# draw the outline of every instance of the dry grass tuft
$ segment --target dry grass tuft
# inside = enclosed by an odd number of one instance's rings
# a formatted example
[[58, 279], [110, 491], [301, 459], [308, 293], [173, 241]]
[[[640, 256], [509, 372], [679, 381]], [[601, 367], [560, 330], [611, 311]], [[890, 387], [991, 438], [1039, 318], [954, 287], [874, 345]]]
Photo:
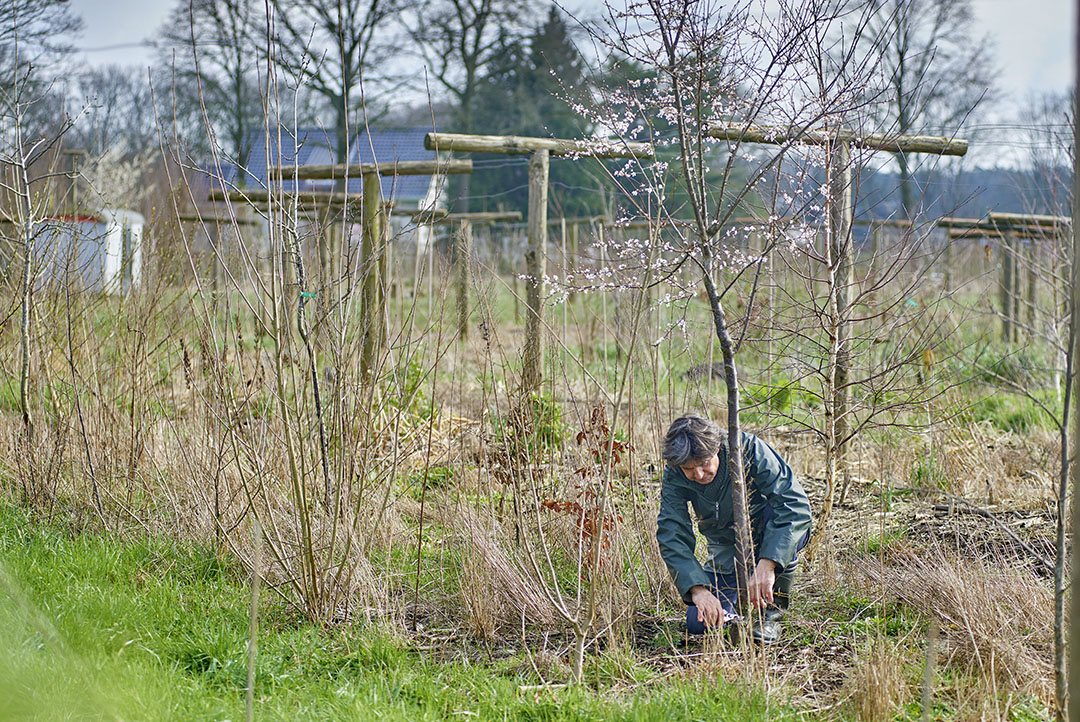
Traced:
[[885, 638], [877, 637], [856, 661], [846, 686], [852, 711], [860, 722], [883, 722], [893, 718], [896, 709], [903, 699], [906, 690], [903, 675], [905, 656], [899, 647], [889, 644]]
[[500, 601], [491, 567], [475, 545], [470, 543], [462, 550], [463, 556], [461, 591], [464, 603], [465, 615], [471, 633], [484, 640], [493, 641], [496, 637]]
[[960, 560], [948, 557], [940, 548], [936, 553], [917, 555], [909, 553], [898, 556], [886, 565], [879, 562], [863, 562], [858, 566], [875, 587], [916, 610], [933, 615], [939, 620], [946, 643], [945, 659], [949, 665], [975, 672], [1001, 693], [1028, 694], [1048, 701], [1052, 693], [1053, 619], [1053, 597], [1048, 587], [1028, 573], [1011, 569], [1007, 562], [996, 560]]
[[540, 583], [523, 562], [515, 559], [505, 546], [505, 533], [496, 521], [482, 519], [467, 508], [446, 511], [441, 522], [453, 529], [467, 564], [465, 572], [467, 578], [462, 586], [465, 605], [470, 616], [470, 625], [479, 633], [484, 634], [490, 629], [492, 633], [497, 626], [520, 626], [523, 615], [530, 624], [553, 625], [557, 613]]

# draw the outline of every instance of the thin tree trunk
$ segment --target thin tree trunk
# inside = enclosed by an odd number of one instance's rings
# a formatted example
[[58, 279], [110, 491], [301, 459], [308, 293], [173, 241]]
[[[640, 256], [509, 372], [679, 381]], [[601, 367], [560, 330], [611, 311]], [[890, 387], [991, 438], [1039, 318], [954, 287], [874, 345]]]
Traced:
[[[1054, 626], [1055, 642], [1054, 659], [1056, 711], [1056, 717], [1059, 722], [1064, 720], [1068, 697], [1066, 656], [1065, 599], [1066, 522], [1068, 485], [1070, 472], [1070, 418], [1073, 388], [1072, 380], [1075, 355], [1076, 331], [1075, 305], [1070, 311], [1068, 339], [1068, 351], [1066, 355], [1065, 372], [1066, 383], [1060, 432], [1061, 444], [1060, 474], [1057, 495], [1058, 517], [1056, 527], [1055, 552], [1055, 571]], [[1070, 268], [1070, 277], [1076, 279]]]
[[[901, 195], [901, 201], [902, 211], [904, 219], [911, 220], [915, 214], [915, 203], [914, 190], [912, 186], [912, 176], [909, 164], [909, 160], [904, 152], [895, 154], [899, 169], [899, 179]], [[899, 135], [906, 135], [908, 130], [903, 122], [899, 129]]]
[[381, 247], [383, 240], [381, 204], [381, 179], [375, 172], [363, 175], [363, 227], [361, 261], [361, 294], [362, 336], [361, 373], [363, 379], [373, 368], [382, 337], [382, 309], [379, 300], [380, 289]]
[[736, 541], [736, 577], [741, 596], [745, 596], [748, 582], [754, 563], [754, 554], [750, 523], [745, 475], [742, 453], [741, 432], [739, 414], [739, 396], [738, 377], [734, 357], [734, 346], [728, 330], [721, 300], [712, 277], [713, 262], [707, 246], [703, 252], [704, 269], [703, 280], [705, 284], [717, 338], [720, 345], [724, 365], [727, 394], [727, 444], [732, 491], [733, 519]]
[[1013, 338], [1012, 319], [1014, 278], [1015, 274], [1012, 243], [1010, 234], [1006, 233], [1001, 236], [999, 244], [1001, 252], [1001, 268], [1002, 276], [1000, 294], [1000, 304], [1002, 316], [1002, 341], [1009, 344]]
[[20, 408], [27, 440], [32, 445], [34, 438], [34, 423], [29, 406], [28, 391], [30, 360], [30, 336], [32, 317], [31, 309], [32, 291], [32, 272], [35, 253], [34, 244], [34, 236], [35, 230], [31, 219], [32, 213], [32, 199], [25, 165], [21, 165], [17, 167], [20, 184], [20, 195], [19, 204], [23, 206], [23, 220], [24, 247], [20, 329], [20, 383], [19, 390]]
[[851, 242], [850, 234], [852, 214], [850, 148], [846, 143], [836, 142], [829, 150], [828, 246], [830, 347], [828, 376], [830, 401], [827, 405], [826, 494], [819, 529], [825, 531], [831, 512], [838, 480], [842, 480], [840, 500], [845, 498], [850, 481], [850, 472], [847, 462], [849, 427], [850, 390], [848, 385], [850, 364], [849, 321], [850, 290], [852, 283]]
[[1038, 247], [1035, 239], [1028, 239], [1026, 256], [1028, 264], [1027, 272], [1026, 305], [1027, 303], [1026, 318], [1028, 328], [1027, 335], [1029, 339], [1034, 340], [1033, 336], [1035, 331], [1036, 321], [1038, 281], [1037, 277]]

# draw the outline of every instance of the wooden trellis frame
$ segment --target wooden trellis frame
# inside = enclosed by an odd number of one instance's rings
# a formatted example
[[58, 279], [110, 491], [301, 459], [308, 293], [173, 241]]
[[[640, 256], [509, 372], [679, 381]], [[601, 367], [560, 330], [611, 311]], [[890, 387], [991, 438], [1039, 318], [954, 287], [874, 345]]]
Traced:
[[[222, 198], [252, 204], [267, 203], [273, 193], [294, 197], [313, 206], [344, 207], [351, 203], [360, 204], [362, 234], [360, 266], [361, 270], [361, 316], [364, 320], [361, 368], [364, 372], [371, 370], [377, 351], [386, 344], [386, 275], [389, 265], [386, 215], [391, 212], [392, 203], [383, 198], [380, 177], [459, 174], [472, 172], [472, 161], [438, 158], [431, 160], [302, 166], [288, 165], [270, 167], [267, 172], [273, 184], [293, 180], [332, 180], [345, 182], [350, 178], [363, 178], [363, 192], [358, 194], [341, 191], [289, 191], [269, 190], [214, 192]], [[326, 241], [320, 245], [320, 262], [325, 277], [335, 277], [334, 265], [341, 252], [336, 243]]]
[[[999, 286], [999, 309], [1002, 321], [1002, 340], [1007, 343], [1017, 342], [1019, 337], [1020, 297], [1019, 271], [1016, 261], [1021, 249], [1017, 241], [1028, 240], [1033, 254], [1037, 241], [1047, 237], [1066, 233], [1071, 227], [1071, 217], [1010, 213], [991, 213], [984, 219], [946, 218], [937, 220], [937, 225], [947, 230], [951, 240], [961, 238], [972, 239], [983, 238], [997, 241], [1001, 250], [1001, 272]], [[1037, 280], [1033, 262], [1029, 267], [1027, 280], [1027, 300], [1029, 326], [1034, 318]]]
[[[851, 250], [851, 233], [854, 209], [852, 195], [851, 148], [894, 153], [963, 156], [968, 150], [968, 140], [936, 136], [889, 134], [861, 134], [846, 128], [819, 130], [796, 127], [773, 127], [748, 124], [716, 123], [705, 130], [710, 137], [737, 143], [756, 143], [785, 146], [812, 145], [825, 147], [829, 193], [827, 203], [826, 258], [830, 283], [829, 314], [831, 318], [830, 341], [832, 402], [828, 407], [831, 411], [826, 469], [827, 485], [822, 521], [829, 519], [834, 500], [835, 480], [838, 473], [843, 477], [840, 499], [844, 498], [851, 480], [846, 456], [851, 434], [848, 416], [851, 408], [849, 328], [850, 290], [854, 283], [854, 266]], [[823, 522], [819, 529], [828, 528]]]
[[425, 147], [436, 152], [455, 152], [529, 155], [528, 247], [526, 253], [526, 273], [529, 278], [526, 291], [527, 307], [525, 348], [523, 354], [522, 391], [529, 394], [538, 391], [542, 380], [542, 348], [540, 330], [543, 322], [542, 289], [546, 260], [549, 161], [551, 156], [574, 158], [587, 157], [601, 159], [654, 157], [652, 144], [510, 136], [490, 136], [431, 132], [425, 136]]

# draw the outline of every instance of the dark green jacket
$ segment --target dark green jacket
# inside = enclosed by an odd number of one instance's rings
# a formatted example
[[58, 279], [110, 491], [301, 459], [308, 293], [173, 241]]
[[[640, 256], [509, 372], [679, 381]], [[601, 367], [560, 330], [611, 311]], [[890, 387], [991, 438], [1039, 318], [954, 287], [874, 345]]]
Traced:
[[[662, 481], [660, 509], [657, 522], [657, 538], [662, 557], [684, 602], [690, 603], [689, 589], [696, 585], [710, 585], [710, 580], [694, 553], [696, 539], [688, 506], [692, 508], [699, 529], [708, 543], [707, 567], [723, 574], [730, 574], [735, 568], [735, 539], [728, 454], [725, 446], [719, 453], [719, 469], [711, 483], [701, 484], [687, 479], [679, 468], [667, 464]], [[811, 523], [810, 506], [805, 492], [788, 465], [769, 445], [752, 434], [743, 432], [744, 461], [749, 489], [749, 509], [757, 558], [767, 558], [779, 563], [778, 573], [790, 564]], [[772, 509], [772, 516], [766, 521], [766, 506]]]

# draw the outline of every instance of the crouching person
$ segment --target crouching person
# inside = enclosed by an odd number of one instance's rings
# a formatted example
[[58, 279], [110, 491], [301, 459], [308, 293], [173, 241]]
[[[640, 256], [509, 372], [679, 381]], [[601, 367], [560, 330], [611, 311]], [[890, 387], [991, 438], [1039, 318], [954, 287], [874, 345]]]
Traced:
[[[687, 606], [687, 630], [698, 635], [708, 628], [721, 628], [725, 622], [738, 618], [738, 592], [735, 568], [735, 534], [730, 473], [726, 438], [718, 425], [702, 417], [688, 416], [675, 420], [667, 430], [662, 453], [667, 465], [663, 476], [657, 534], [660, 551], [677, 588]], [[756, 610], [751, 632], [754, 641], [767, 644], [778, 640], [781, 620], [788, 606], [797, 568], [797, 554], [808, 539], [811, 521], [808, 497], [786, 462], [767, 444], [750, 433], [742, 433], [742, 448], [756, 561], [746, 589], [747, 600]], [[697, 524], [708, 545], [707, 558], [703, 566], [695, 556], [696, 537], [689, 508], [693, 509]]]

